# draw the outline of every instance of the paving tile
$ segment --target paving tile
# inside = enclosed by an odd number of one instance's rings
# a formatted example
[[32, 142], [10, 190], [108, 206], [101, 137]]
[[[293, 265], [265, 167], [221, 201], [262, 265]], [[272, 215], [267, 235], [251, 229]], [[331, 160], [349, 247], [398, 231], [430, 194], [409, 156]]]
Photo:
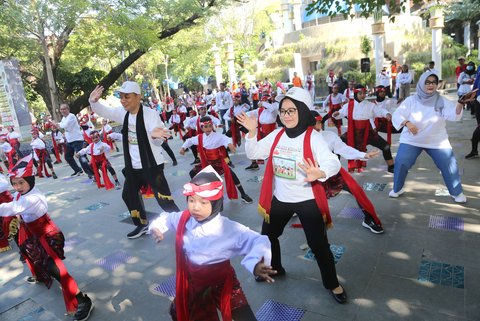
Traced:
[[78, 245], [86, 241], [86, 239], [78, 236], [72, 236], [74, 237], [70, 237], [65, 240], [64, 250], [65, 252], [69, 252], [73, 250], [74, 246]]
[[126, 263], [130, 258], [132, 258], [128, 253], [122, 250], [113, 253], [103, 258], [96, 261], [95, 263], [100, 266], [107, 270], [113, 271], [115, 269], [122, 264]]
[[448, 217], [440, 215], [431, 215], [430, 218], [429, 224], [429, 228], [438, 229], [448, 230], [453, 231], [464, 231], [464, 220], [460, 217]]
[[267, 300], [262, 306], [256, 313], [256, 317], [258, 321], [297, 321], [301, 320], [305, 313], [305, 311], [301, 309], [294, 307], [272, 300]]
[[422, 260], [420, 264], [419, 275], [417, 280], [423, 282], [431, 282], [431, 283], [463, 289], [464, 287], [464, 267], [445, 263], [432, 261]]
[[344, 207], [342, 210], [338, 215], [338, 217], [349, 218], [361, 219], [363, 220], [364, 219], [364, 215], [363, 211], [359, 208]]
[[182, 170], [178, 170], [171, 173], [173, 174], [170, 175], [175, 176], [183, 176], [187, 175], [187, 171]]
[[383, 191], [386, 186], [386, 184], [384, 183], [379, 183], [367, 182], [363, 184], [363, 189], [366, 191]]
[[85, 210], [92, 211], [94, 211], [102, 208], [109, 205], [109, 203], [102, 202], [98, 202], [93, 204], [85, 208]]
[[259, 176], [255, 175], [254, 177], [247, 180], [248, 182], [261, 183], [263, 180], [263, 176]]
[[[339, 246], [331, 244], [330, 247], [331, 250], [334, 257], [334, 261], [336, 265], [340, 259], [345, 251], [345, 247], [343, 246]], [[305, 259], [312, 261], [316, 261], [315, 256], [312, 251], [311, 249], [308, 249], [306, 253], [303, 257]]]
[[169, 297], [175, 297], [176, 291], [176, 276], [174, 275], [161, 283], [157, 284], [152, 288], [153, 292], [162, 294]]

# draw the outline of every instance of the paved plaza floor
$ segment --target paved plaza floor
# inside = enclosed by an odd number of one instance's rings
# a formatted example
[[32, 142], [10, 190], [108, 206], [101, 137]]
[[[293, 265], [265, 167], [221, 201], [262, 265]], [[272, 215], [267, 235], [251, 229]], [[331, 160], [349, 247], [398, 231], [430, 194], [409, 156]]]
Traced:
[[[259, 320], [281, 321], [356, 320], [444, 320], [467, 321], [480, 320], [480, 256], [477, 251], [480, 246], [480, 159], [465, 160], [464, 156], [470, 151], [470, 138], [476, 123], [469, 113], [465, 113], [461, 122], [448, 124], [448, 130], [461, 172], [464, 190], [469, 202], [457, 205], [446, 191], [441, 176], [430, 158], [423, 153], [407, 178], [406, 193], [396, 200], [387, 197], [392, 187], [393, 175], [386, 172], [386, 165], [381, 156], [369, 162], [366, 172], [354, 175], [376, 207], [385, 229], [383, 235], [374, 235], [362, 226], [357, 205], [352, 196], [343, 192], [329, 202], [335, 227], [327, 232], [337, 260], [338, 277], [348, 292], [349, 303], [338, 305], [322, 285], [318, 268], [305, 246], [306, 240], [302, 229], [287, 225], [281, 240], [284, 266], [288, 274], [272, 284], [259, 283], [239, 264], [240, 258], [233, 261], [237, 274], [249, 301]], [[50, 214], [66, 236], [66, 266], [82, 288], [96, 303], [90, 320], [135, 320], [140, 321], [169, 320], [168, 310], [174, 290], [175, 257], [174, 252], [174, 236], [171, 232], [162, 243], [156, 244], [148, 235], [131, 241], [125, 237], [133, 228], [119, 190], [101, 191], [84, 176], [70, 178], [71, 170], [66, 164], [56, 165], [59, 180], [37, 179], [37, 185], [47, 196]], [[29, 269], [19, 261], [18, 249], [0, 253], [0, 320], [72, 320], [65, 313], [62, 295], [57, 282], [48, 291], [44, 285], [26, 283]], [[260, 231], [261, 219], [256, 210], [263, 171], [249, 172], [243, 169], [249, 165], [242, 146], [232, 158], [241, 181], [255, 203], [247, 205], [239, 201], [225, 201], [224, 215]], [[178, 167], [166, 163], [165, 172], [176, 203], [183, 209], [186, 204], [182, 191], [183, 184], [189, 180], [188, 172], [191, 168], [192, 155], [178, 156]], [[111, 161], [119, 176], [123, 161], [122, 153], [112, 153]], [[152, 198], [144, 201], [152, 217], [161, 211]], [[178, 137], [168, 142], [177, 154], [181, 144]], [[393, 135], [393, 153], [398, 149], [398, 135]], [[290, 223], [299, 223], [295, 216]]]

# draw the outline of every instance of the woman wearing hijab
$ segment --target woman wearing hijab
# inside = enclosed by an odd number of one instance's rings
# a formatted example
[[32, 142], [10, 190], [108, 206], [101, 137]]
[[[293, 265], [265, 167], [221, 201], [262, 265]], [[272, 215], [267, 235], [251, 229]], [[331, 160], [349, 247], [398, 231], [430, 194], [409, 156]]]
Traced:
[[396, 129], [403, 128], [400, 138], [400, 145], [395, 159], [394, 182], [393, 190], [389, 193], [390, 197], [396, 198], [405, 192], [404, 187], [405, 180], [409, 170], [414, 164], [421, 152], [425, 151], [433, 160], [442, 175], [450, 194], [457, 203], [465, 203], [467, 199], [464, 194], [455, 156], [449, 141], [446, 129], [446, 121], [459, 121], [462, 117], [464, 104], [473, 99], [475, 93], [471, 92], [455, 104], [440, 95], [437, 90], [439, 79], [435, 72], [427, 71], [421, 75], [416, 87], [416, 95], [408, 97], [396, 110], [393, 115], [392, 122]]
[[[340, 163], [338, 159], [331, 151], [320, 133], [314, 130], [315, 120], [310, 111], [313, 107], [311, 96], [308, 91], [302, 88], [292, 87], [286, 94], [279, 104], [279, 111], [280, 119], [284, 127], [277, 129], [261, 140], [257, 141], [256, 136], [258, 123], [255, 117], [249, 117], [244, 113], [238, 116], [239, 121], [248, 131], [246, 138], [246, 154], [249, 159], [268, 159], [262, 184], [258, 210], [264, 217], [262, 229], [262, 234], [267, 235], [271, 243], [272, 255], [271, 267], [277, 271], [277, 275], [284, 275], [286, 270], [282, 267], [280, 246], [278, 238], [282, 235], [284, 228], [295, 212], [300, 218], [308, 243], [316, 258], [321, 274], [324, 287], [329, 290], [337, 302], [344, 304], [347, 300], [346, 292], [338, 282], [335, 266], [326, 231], [332, 224], [325, 192], [321, 183], [339, 172], [340, 168]], [[263, 281], [258, 277], [256, 281]]]

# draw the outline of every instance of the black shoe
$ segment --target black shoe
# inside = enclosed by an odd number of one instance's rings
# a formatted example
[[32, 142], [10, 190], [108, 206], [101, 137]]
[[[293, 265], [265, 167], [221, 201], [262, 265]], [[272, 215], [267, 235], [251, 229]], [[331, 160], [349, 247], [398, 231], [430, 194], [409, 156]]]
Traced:
[[245, 170], [250, 170], [254, 171], [259, 170], [259, 167], [257, 163], [252, 163], [252, 164], [245, 168]]
[[127, 234], [127, 238], [131, 239], [135, 239], [147, 233], [148, 229], [148, 226], [144, 225], [139, 225], [131, 232]]
[[52, 175], [53, 179], [57, 179], [58, 178], [56, 174], [56, 173], [53, 172]]
[[[286, 272], [284, 268], [280, 268], [282, 269], [273, 269], [277, 271], [277, 273], [276, 274], [272, 274], [271, 276], [272, 278], [284, 276], [286, 275]], [[266, 280], [266, 279], [260, 276], [255, 276], [255, 281], [258, 282], [265, 282]]]
[[73, 319], [75, 321], [84, 321], [88, 319], [94, 307], [94, 306], [90, 298], [85, 294], [84, 294], [82, 299], [78, 300], [78, 307]]
[[394, 173], [394, 165], [389, 165], [387, 171], [390, 173]]
[[89, 174], [88, 177], [90, 179], [94, 179], [94, 176]]
[[253, 203], [253, 200], [246, 194], [245, 194], [241, 196], [242, 201], [247, 204], [249, 204]]
[[362, 222], [362, 226], [368, 229], [373, 233], [376, 234], [380, 234], [384, 232], [383, 228], [372, 220], [365, 220]]
[[81, 170], [79, 171], [77, 171], [70, 175], [71, 177], [78, 176], [83, 174], [83, 171]]
[[54, 165], [59, 164], [61, 163], [57, 161], [56, 161], [52, 164], [56, 164]]
[[117, 146], [116, 148], [116, 152], [119, 152], [119, 148]]
[[234, 168], [235, 168], [235, 166], [231, 160], [228, 164], [229, 167]]
[[189, 164], [192, 165], [199, 164], [200, 163], [200, 159], [199, 158], [195, 158], [195, 160], [191, 163]]
[[467, 156], [466, 154], [465, 159], [470, 159], [475, 158], [479, 156], [478, 152], [475, 152], [474, 151], [470, 152]]
[[35, 277], [31, 276], [29, 277], [28, 277], [26, 281], [28, 281], [26, 282], [30, 284], [34, 284], [38, 283], [38, 281]]
[[339, 303], [341, 304], [345, 304], [347, 301], [347, 294], [345, 290], [342, 285], [343, 292], [339, 294], [335, 294], [331, 289], [330, 292], [335, 300]]
[[173, 160], [172, 166], [177, 166], [178, 164], [176, 160], [174, 162]]

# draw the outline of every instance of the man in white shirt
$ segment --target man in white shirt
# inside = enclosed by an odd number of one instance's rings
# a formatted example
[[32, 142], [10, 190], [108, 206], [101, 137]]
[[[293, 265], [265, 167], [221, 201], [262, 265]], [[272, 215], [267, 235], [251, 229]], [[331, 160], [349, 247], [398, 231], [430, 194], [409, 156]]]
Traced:
[[[70, 113], [70, 108], [68, 104], [60, 104], [60, 112], [63, 117], [60, 123], [58, 123], [52, 120], [51, 122], [56, 126], [65, 129], [66, 147], [65, 159], [69, 165], [75, 172], [70, 176], [75, 176], [83, 174], [82, 170], [77, 164], [74, 158], [74, 154], [83, 148], [84, 138], [79, 124], [77, 118], [74, 114]], [[92, 173], [88, 164], [88, 160], [85, 156], [81, 156], [79, 160], [82, 167], [84, 171], [88, 174]]]
[[386, 91], [386, 95], [390, 98], [392, 98], [391, 89], [391, 83], [390, 85], [391, 79], [390, 72], [387, 71], [387, 67], [385, 65], [377, 76], [377, 86], [382, 85], [380, 86], [384, 86]]
[[226, 133], [226, 129], [224, 117], [225, 113], [229, 110], [229, 108], [233, 106], [233, 100], [231, 94], [225, 90], [226, 88], [225, 84], [224, 83], [220, 83], [220, 91], [217, 93], [216, 98], [216, 107], [220, 114], [221, 119], [223, 127], [223, 131], [224, 135]]
[[[102, 104], [99, 100], [104, 90], [102, 86], [97, 86], [90, 95], [89, 101], [93, 111], [101, 116], [123, 124], [122, 136], [125, 165], [124, 173], [125, 180], [122, 197], [129, 211], [136, 228], [126, 235], [129, 239], [135, 239], [147, 233], [148, 227], [148, 222], [144, 205], [139, 192], [142, 186], [150, 186], [159, 205], [165, 212], [175, 212], [179, 210], [172, 198], [169, 186], [163, 171], [165, 161], [162, 151], [162, 143], [171, 136], [155, 110], [141, 106], [141, 94], [140, 87], [135, 81], [126, 81], [119, 90], [122, 107], [111, 108]], [[164, 139], [155, 139], [151, 136], [155, 133]]]

